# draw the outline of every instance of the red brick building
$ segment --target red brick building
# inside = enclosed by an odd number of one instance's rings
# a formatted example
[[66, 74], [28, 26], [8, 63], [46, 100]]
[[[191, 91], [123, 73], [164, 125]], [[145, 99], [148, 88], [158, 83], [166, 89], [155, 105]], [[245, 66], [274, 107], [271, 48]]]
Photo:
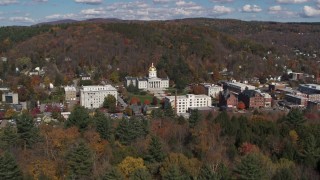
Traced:
[[245, 104], [246, 108], [261, 108], [265, 107], [265, 99], [263, 95], [257, 91], [253, 90], [246, 90], [239, 94], [238, 100], [243, 102]]
[[238, 98], [236, 93], [230, 92], [229, 90], [226, 90], [222, 91], [219, 95], [219, 105], [220, 107], [231, 108], [237, 107], [238, 103]]
[[320, 101], [308, 101], [307, 106], [307, 108], [312, 110], [316, 110], [320, 111]]

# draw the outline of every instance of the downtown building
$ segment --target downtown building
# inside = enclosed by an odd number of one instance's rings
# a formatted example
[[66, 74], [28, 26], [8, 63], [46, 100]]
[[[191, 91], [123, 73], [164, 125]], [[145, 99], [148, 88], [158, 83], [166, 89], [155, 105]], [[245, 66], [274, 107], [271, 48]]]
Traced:
[[173, 109], [178, 115], [181, 114], [187, 113], [190, 108], [194, 109], [198, 108], [207, 107], [211, 107], [212, 101], [210, 96], [205, 95], [201, 95], [187, 94], [188, 95], [176, 96], [166, 96], [165, 99], [165, 103], [170, 104]]
[[110, 85], [106, 85], [102, 86], [98, 85], [99, 86], [82, 86], [80, 90], [80, 105], [84, 107], [89, 109], [93, 109], [102, 107], [105, 97], [106, 97], [109, 95], [110, 95], [114, 96], [117, 101], [117, 96], [118, 94], [116, 88]]

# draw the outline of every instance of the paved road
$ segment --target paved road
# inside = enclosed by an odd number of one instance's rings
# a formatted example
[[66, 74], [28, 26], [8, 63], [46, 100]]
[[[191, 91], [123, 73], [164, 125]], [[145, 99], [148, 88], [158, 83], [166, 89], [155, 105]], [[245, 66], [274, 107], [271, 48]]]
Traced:
[[118, 94], [117, 98], [118, 102], [124, 107], [122, 108], [126, 108], [128, 106], [120, 96]]

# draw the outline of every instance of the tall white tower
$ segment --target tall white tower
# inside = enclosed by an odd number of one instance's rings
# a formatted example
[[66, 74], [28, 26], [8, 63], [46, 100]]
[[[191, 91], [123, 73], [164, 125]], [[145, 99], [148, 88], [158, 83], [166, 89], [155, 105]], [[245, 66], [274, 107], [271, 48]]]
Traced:
[[153, 64], [153, 62], [151, 66], [149, 69], [149, 78], [157, 78], [157, 71]]

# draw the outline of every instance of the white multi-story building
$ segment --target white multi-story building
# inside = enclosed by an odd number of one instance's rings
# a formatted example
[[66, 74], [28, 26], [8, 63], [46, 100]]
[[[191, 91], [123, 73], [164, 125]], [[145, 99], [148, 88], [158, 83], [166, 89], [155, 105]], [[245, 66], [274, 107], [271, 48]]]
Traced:
[[[180, 114], [187, 113], [188, 109], [191, 108], [210, 107], [211, 107], [212, 102], [211, 101], [211, 97], [206, 95], [202, 95], [186, 94], [188, 95], [180, 96], [167, 96], [165, 97], [165, 101], [166, 103], [170, 103], [171, 107], [175, 110], [177, 114]], [[177, 102], [174, 101], [177, 100]]]
[[127, 88], [131, 84], [139, 89], [147, 90], [154, 89], [164, 89], [169, 87], [169, 78], [158, 78], [157, 75], [157, 71], [153, 64], [153, 62], [151, 66], [149, 69], [149, 76], [147, 77], [142, 78], [132, 77], [126, 77], [126, 83], [125, 81]]
[[105, 85], [103, 86], [82, 86], [80, 90], [80, 105], [90, 109], [102, 107], [105, 97], [107, 97], [109, 94], [113, 96], [117, 99], [117, 89], [110, 85]]
[[205, 83], [201, 84], [205, 89], [206, 90], [206, 94], [209, 96], [214, 97], [212, 98], [216, 98], [218, 97], [220, 92], [223, 91], [223, 87], [221, 86], [216, 85], [212, 84]]

